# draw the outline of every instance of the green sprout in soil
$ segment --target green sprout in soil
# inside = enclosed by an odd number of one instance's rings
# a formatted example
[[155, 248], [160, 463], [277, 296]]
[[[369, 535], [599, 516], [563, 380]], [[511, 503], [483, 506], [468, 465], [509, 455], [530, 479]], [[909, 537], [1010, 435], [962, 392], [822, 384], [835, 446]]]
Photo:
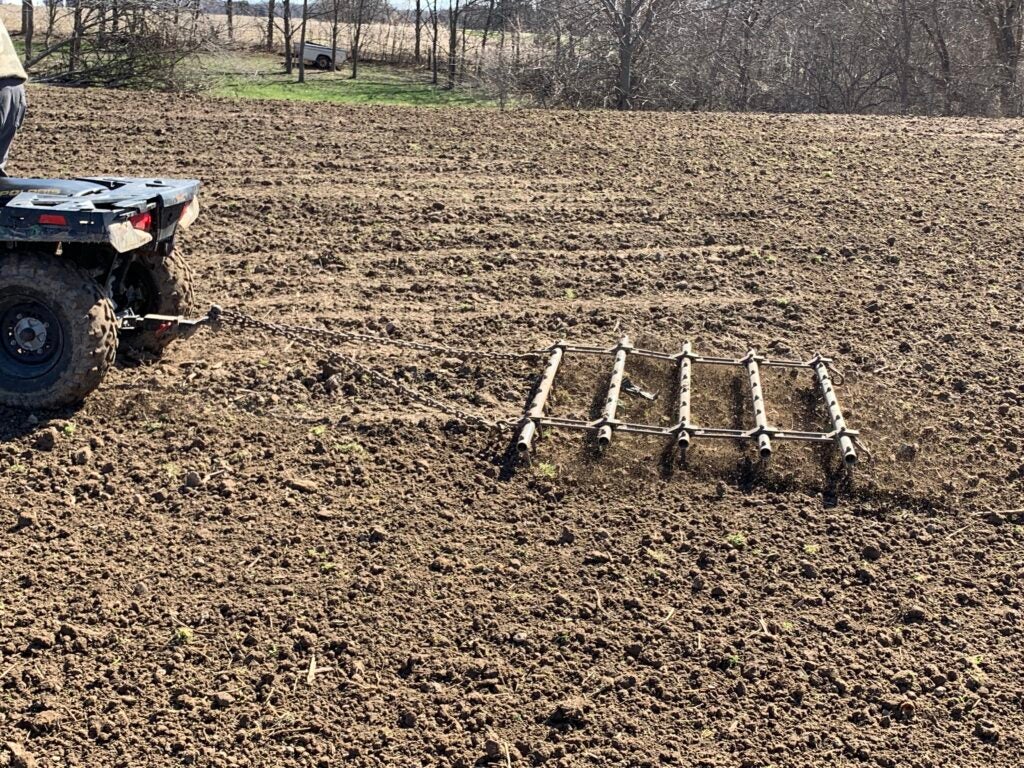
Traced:
[[172, 640], [172, 644], [180, 646], [190, 644], [194, 639], [194, 632], [191, 628], [184, 626], [178, 626], [175, 630]]
[[537, 465], [537, 473], [543, 477], [551, 479], [555, 478], [557, 474], [557, 468], [554, 464], [546, 462], [542, 462]]
[[735, 549], [739, 550], [746, 548], [747, 541], [744, 534], [740, 532], [733, 532], [726, 536], [726, 542]]
[[803, 546], [804, 553], [810, 556], [816, 555], [820, 551], [820, 547], [816, 544], [812, 543], [805, 543]]

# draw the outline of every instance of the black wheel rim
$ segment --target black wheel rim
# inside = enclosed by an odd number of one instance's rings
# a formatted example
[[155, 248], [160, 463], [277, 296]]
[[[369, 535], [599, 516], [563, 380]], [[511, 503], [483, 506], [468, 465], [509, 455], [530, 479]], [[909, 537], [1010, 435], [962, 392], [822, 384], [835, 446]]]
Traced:
[[63, 328], [56, 314], [48, 305], [29, 295], [9, 295], [0, 298], [0, 339], [3, 349], [0, 353], [0, 372], [11, 377], [21, 379], [33, 379], [47, 374], [59, 361], [64, 344]]
[[130, 265], [120, 290], [115, 293], [114, 301], [118, 312], [130, 311], [135, 314], [142, 315], [158, 312], [158, 290], [148, 270], [136, 262]]

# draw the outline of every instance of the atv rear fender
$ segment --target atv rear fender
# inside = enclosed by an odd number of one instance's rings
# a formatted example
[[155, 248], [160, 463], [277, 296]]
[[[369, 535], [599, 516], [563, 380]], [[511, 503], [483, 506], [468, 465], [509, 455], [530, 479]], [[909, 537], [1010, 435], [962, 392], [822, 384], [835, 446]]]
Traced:
[[170, 180], [109, 177], [92, 177], [72, 180], [18, 179], [2, 179], [0, 195], [10, 198], [0, 210], [0, 241], [26, 242], [105, 243], [122, 253], [153, 243], [160, 243], [173, 238], [179, 226], [186, 227], [195, 221], [199, 213], [198, 193], [200, 182], [193, 180]]

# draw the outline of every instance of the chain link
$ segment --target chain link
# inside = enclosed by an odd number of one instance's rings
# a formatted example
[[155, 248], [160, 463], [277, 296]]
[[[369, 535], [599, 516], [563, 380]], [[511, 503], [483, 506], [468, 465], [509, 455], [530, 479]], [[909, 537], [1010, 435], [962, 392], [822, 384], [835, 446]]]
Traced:
[[489, 429], [505, 429], [516, 423], [515, 419], [499, 422], [494, 422], [418, 391], [393, 379], [376, 369], [361, 362], [352, 356], [343, 354], [330, 346], [327, 342], [344, 343], [375, 344], [382, 346], [392, 346], [424, 352], [438, 353], [457, 358], [478, 358], [507, 361], [518, 361], [537, 357], [537, 353], [516, 354], [454, 348], [445, 345], [421, 343], [351, 332], [342, 332], [264, 321], [234, 310], [220, 309], [218, 320], [221, 324], [238, 328], [258, 330], [312, 346], [328, 356], [332, 360], [360, 373], [412, 400], [419, 402], [469, 425]]

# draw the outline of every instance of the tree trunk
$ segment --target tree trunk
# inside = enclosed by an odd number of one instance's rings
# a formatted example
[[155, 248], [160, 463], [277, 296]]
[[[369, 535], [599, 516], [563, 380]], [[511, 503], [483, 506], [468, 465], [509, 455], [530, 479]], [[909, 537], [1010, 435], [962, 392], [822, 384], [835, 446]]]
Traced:
[[931, 24], [922, 20], [922, 26], [932, 45], [939, 63], [939, 73], [937, 80], [943, 105], [942, 115], [949, 116], [953, 115], [952, 94], [952, 63], [937, 4], [938, 0], [933, 0], [931, 8]]
[[233, 42], [234, 38], [233, 19], [233, 0], [226, 0], [227, 31], [228, 38], [229, 42]]
[[467, 16], [464, 13], [461, 28], [461, 51], [458, 70], [458, 82], [462, 83], [465, 75], [467, 46], [466, 23]]
[[46, 43], [48, 45], [53, 34], [56, 21], [57, 8], [59, 0], [47, 0], [47, 20]]
[[994, 15], [990, 22], [995, 39], [998, 68], [1000, 103], [1001, 114], [1005, 117], [1016, 117], [1020, 112], [1020, 96], [1017, 86], [1017, 79], [1022, 50], [1022, 38], [1024, 38], [1024, 0], [1004, 0], [993, 9]]
[[352, 62], [351, 79], [354, 80], [358, 78], [360, 53], [366, 0], [358, 0], [357, 10], [357, 14], [354, 25], [352, 43]]
[[200, 0], [193, 0], [191, 15], [190, 40], [194, 43], [196, 40], [198, 32], [198, 26], [201, 7]]
[[74, 9], [72, 37], [69, 50], [69, 72], [74, 73], [77, 69], [79, 63], [81, 42], [83, 33], [83, 28], [82, 7], [80, 2], [76, 2]]
[[298, 82], [305, 83], [305, 63], [306, 57], [304, 48], [307, 35], [308, 9], [308, 0], [303, 0], [302, 9], [298, 65], [299, 69]]
[[432, 84], [437, 87], [439, 78], [438, 56], [439, 28], [439, 15], [437, 7], [437, 0], [432, 0], [432, 28], [433, 32], [432, 37], [432, 53], [431, 57], [432, 69]]
[[415, 37], [414, 60], [417, 65], [421, 64], [422, 21], [422, 0], [416, 0], [415, 11]]
[[759, 0], [752, 0], [747, 7], [747, 13], [743, 21], [742, 45], [740, 59], [738, 79], [739, 83], [739, 96], [736, 107], [743, 112], [749, 110], [751, 77], [751, 70], [753, 63], [753, 49], [754, 31], [760, 16]]
[[273, 52], [273, 45], [275, 22], [275, 0], [268, 0], [267, 30], [266, 49], [269, 52]]
[[24, 36], [24, 57], [26, 61], [32, 56], [32, 45], [34, 29], [34, 7], [33, 0], [23, 0], [22, 9], [22, 28]]
[[634, 21], [634, 0], [623, 0], [623, 6], [621, 14], [622, 26], [619, 32], [619, 66], [617, 90], [617, 109], [622, 110], [629, 110], [631, 106], [632, 74], [634, 47], [633, 33]]
[[491, 27], [495, 8], [495, 0], [489, 0], [488, 10], [485, 22], [481, 44], [480, 54], [481, 59], [486, 48]]
[[293, 49], [292, 43], [293, 31], [291, 21], [291, 0], [282, 0], [283, 22], [283, 32], [285, 47], [285, 68], [288, 75], [292, 74], [294, 68]]
[[897, 69], [897, 82], [901, 114], [909, 114], [911, 105], [911, 97], [910, 90], [912, 75], [911, 50], [912, 46], [912, 28], [910, 16], [909, 0], [899, 0], [898, 10], [899, 14], [898, 24], [899, 28], [899, 39]]
[[333, 0], [331, 33], [332, 37], [332, 72], [338, 68], [337, 55], [338, 49], [337, 44], [339, 36], [340, 22], [340, 0]]
[[458, 22], [460, 11], [460, 0], [449, 0], [449, 9], [448, 13], [449, 29], [447, 72], [447, 90], [454, 90], [456, 81], [457, 69], [458, 43]]

